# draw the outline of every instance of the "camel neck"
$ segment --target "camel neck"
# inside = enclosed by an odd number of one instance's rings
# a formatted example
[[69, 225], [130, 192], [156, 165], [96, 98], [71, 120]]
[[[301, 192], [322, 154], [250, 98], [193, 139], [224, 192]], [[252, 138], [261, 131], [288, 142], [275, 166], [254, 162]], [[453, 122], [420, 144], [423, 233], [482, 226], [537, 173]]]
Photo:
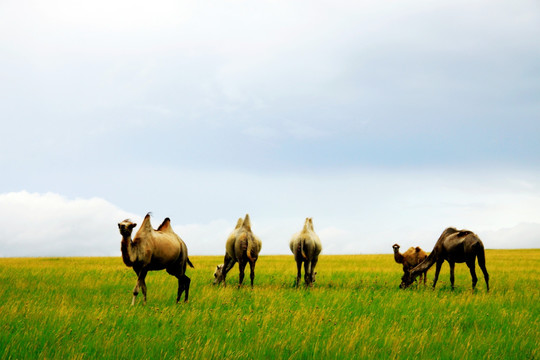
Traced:
[[129, 236], [122, 236], [121, 244], [127, 244], [125, 245], [132, 244], [132, 239], [131, 235], [127, 235]]
[[132, 241], [131, 236], [123, 236], [121, 242], [121, 248], [122, 258], [126, 266], [130, 267], [133, 264], [130, 258], [130, 252], [132, 245]]

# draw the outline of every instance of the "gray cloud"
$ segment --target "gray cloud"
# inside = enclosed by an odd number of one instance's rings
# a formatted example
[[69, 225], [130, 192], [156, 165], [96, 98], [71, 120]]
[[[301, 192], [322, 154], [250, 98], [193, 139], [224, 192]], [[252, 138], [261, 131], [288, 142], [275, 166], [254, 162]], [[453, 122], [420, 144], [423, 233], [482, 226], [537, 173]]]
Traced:
[[[0, 145], [3, 152], [16, 148], [18, 156], [39, 164], [61, 162], [76, 166], [81, 159], [97, 163], [118, 161], [115, 153], [130, 153], [148, 164], [147, 152], [174, 162], [179, 154], [190, 165], [241, 167], [234, 159], [241, 155], [266, 163], [271, 168], [296, 166], [300, 161], [293, 153], [312, 153], [320, 167], [332, 166], [338, 156], [342, 167], [379, 164], [390, 166], [414, 164], [428, 166], [440, 163], [519, 164], [539, 163], [539, 150], [533, 134], [538, 133], [538, 110], [540, 46], [533, 40], [540, 36], [540, 10], [530, 2], [476, 2], [411, 3], [389, 7], [376, 1], [328, 6], [322, 3], [302, 2], [293, 4], [257, 3], [199, 4], [159, 2], [151, 6], [114, 1], [79, 9], [63, 1], [47, 8], [35, 2], [23, 11], [14, 4], [3, 4], [3, 34], [0, 38], [6, 57], [0, 60], [6, 75], [0, 90], [0, 107], [9, 126], [5, 127], [6, 141]], [[247, 154], [231, 143], [241, 143], [253, 150]], [[10, 166], [13, 156], [2, 160]]]

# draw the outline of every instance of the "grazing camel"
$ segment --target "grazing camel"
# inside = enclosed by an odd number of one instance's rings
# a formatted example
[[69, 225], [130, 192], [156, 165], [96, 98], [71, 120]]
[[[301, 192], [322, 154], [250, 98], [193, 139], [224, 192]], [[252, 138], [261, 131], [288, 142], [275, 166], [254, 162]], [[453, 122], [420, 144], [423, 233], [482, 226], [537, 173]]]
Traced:
[[186, 265], [193, 266], [188, 257], [187, 247], [180, 237], [174, 232], [171, 226], [169, 218], [166, 218], [156, 231], [153, 229], [150, 222], [150, 214], [147, 214], [142, 223], [133, 240], [131, 239], [132, 230], [138, 225], [128, 220], [124, 220], [118, 224], [119, 229], [122, 236], [121, 245], [122, 258], [126, 266], [133, 268], [138, 277], [136, 285], [133, 291], [132, 305], [134, 305], [140, 288], [144, 297], [144, 304], [146, 304], [147, 290], [145, 280], [148, 271], [161, 270], [165, 269], [169, 274], [178, 278], [178, 292], [176, 301], [178, 303], [183, 292], [185, 291], [185, 297], [184, 301], [188, 301], [190, 278], [185, 275]]
[[429, 256], [421, 263], [403, 275], [400, 287], [405, 288], [409, 286], [419, 274], [427, 270], [436, 263], [436, 269], [433, 284], [433, 288], [435, 288], [442, 264], [446, 260], [450, 266], [450, 278], [452, 290], [454, 289], [454, 271], [455, 263], [461, 263], [465, 262], [469, 268], [472, 279], [472, 287], [474, 291], [478, 279], [476, 275], [475, 266], [476, 257], [478, 259], [478, 263], [483, 273], [487, 289], [489, 292], [489, 275], [486, 269], [484, 247], [482, 242], [477, 235], [470, 231], [466, 230], [458, 230], [454, 228], [447, 228], [442, 233]]
[[[422, 262], [428, 255], [419, 247], [410, 247], [405, 253], [401, 254], [399, 251], [400, 247], [397, 243], [393, 245], [394, 254], [394, 258], [396, 263], [403, 264], [403, 269], [404, 273], [405, 273]], [[420, 274], [420, 282], [423, 278], [424, 285], [426, 284], [427, 274], [427, 270]]]
[[314, 230], [312, 218], [306, 218], [303, 230], [295, 234], [294, 234], [290, 241], [290, 248], [294, 256], [297, 266], [296, 286], [298, 286], [301, 279], [301, 273], [302, 263], [304, 263], [304, 278], [306, 286], [311, 286], [315, 279], [316, 272], [314, 271], [318, 261], [318, 257], [322, 249], [322, 246], [319, 238]]
[[244, 219], [239, 218], [235, 229], [229, 236], [226, 243], [226, 253], [224, 257], [224, 264], [218, 265], [214, 274], [214, 284], [218, 284], [223, 281], [226, 285], [226, 275], [232, 268], [237, 261], [239, 265], [239, 287], [242, 283], [245, 275], [245, 268], [248, 262], [250, 265], [250, 272], [251, 288], [253, 286], [255, 275], [255, 265], [262, 246], [261, 240], [252, 233], [249, 214], [246, 214]]

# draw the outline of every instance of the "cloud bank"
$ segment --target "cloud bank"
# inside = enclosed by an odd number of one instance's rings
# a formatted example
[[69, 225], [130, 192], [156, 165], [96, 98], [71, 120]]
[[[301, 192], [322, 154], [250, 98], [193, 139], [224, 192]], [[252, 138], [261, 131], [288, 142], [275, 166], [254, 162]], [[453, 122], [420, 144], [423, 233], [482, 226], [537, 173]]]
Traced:
[[[489, 174], [477, 175], [473, 178], [441, 172], [415, 173], [367, 173], [362, 172], [318, 177], [279, 176], [274, 178], [262, 178], [228, 174], [226, 184], [238, 184], [239, 189], [229, 186], [226, 193], [218, 185], [226, 174], [216, 174], [205, 184], [206, 198], [202, 198], [187, 185], [184, 193], [169, 194], [169, 199], [182, 198], [182, 204], [190, 204], [188, 208], [175, 206], [158, 209], [151, 221], [156, 228], [164, 217], [170, 217], [175, 230], [186, 243], [191, 255], [224, 255], [225, 239], [234, 227], [237, 218], [250, 212], [254, 231], [263, 241], [262, 254], [289, 254], [288, 243], [291, 235], [301, 229], [305, 217], [313, 217], [315, 226], [323, 244], [323, 254], [391, 253], [391, 244], [398, 243], [404, 247], [415, 245], [429, 251], [444, 228], [451, 226], [474, 230], [489, 249], [540, 248], [540, 193], [537, 175], [500, 177]], [[139, 223], [148, 209], [139, 214], [130, 213], [101, 198], [71, 199], [52, 193], [29, 193], [23, 192], [0, 194], [0, 256], [118, 256], [120, 236], [116, 224], [127, 217]], [[193, 178], [194, 182], [206, 176], [198, 175]]]

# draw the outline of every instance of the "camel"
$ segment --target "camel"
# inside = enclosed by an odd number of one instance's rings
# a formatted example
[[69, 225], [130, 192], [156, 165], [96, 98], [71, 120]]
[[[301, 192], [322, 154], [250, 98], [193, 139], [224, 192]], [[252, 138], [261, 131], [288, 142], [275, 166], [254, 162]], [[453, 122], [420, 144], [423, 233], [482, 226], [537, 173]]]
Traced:
[[252, 233], [249, 214], [246, 215], [244, 219], [239, 218], [236, 226], [233, 232], [229, 236], [226, 243], [226, 253], [224, 257], [224, 264], [218, 265], [214, 274], [214, 284], [218, 284], [222, 282], [226, 283], [226, 275], [238, 261], [239, 266], [239, 286], [241, 286], [245, 275], [245, 268], [248, 262], [250, 265], [250, 273], [251, 287], [253, 287], [255, 275], [255, 265], [262, 246], [261, 240]]
[[296, 286], [298, 287], [301, 279], [301, 273], [302, 263], [304, 263], [304, 278], [306, 286], [312, 286], [313, 282], [315, 282], [315, 277], [316, 273], [314, 271], [318, 261], [318, 257], [322, 249], [322, 246], [319, 238], [314, 230], [312, 218], [306, 218], [303, 229], [299, 232], [293, 235], [290, 241], [290, 248], [294, 256], [297, 266]]
[[136, 285], [133, 291], [132, 305], [134, 305], [140, 288], [144, 297], [144, 304], [146, 304], [147, 296], [147, 290], [145, 280], [148, 271], [166, 270], [171, 275], [175, 276], [178, 280], [178, 292], [176, 302], [178, 303], [183, 292], [185, 291], [185, 295], [184, 302], [188, 301], [190, 278], [186, 276], [186, 264], [193, 268], [193, 265], [189, 259], [186, 245], [182, 240], [173, 230], [170, 223], [170, 219], [166, 218], [156, 231], [153, 229], [150, 222], [150, 214], [147, 214], [142, 223], [133, 240], [131, 236], [133, 229], [138, 225], [127, 219], [118, 224], [119, 229], [122, 236], [121, 245], [122, 258], [126, 266], [132, 267], [138, 277]]
[[487, 289], [489, 292], [489, 275], [486, 269], [484, 247], [482, 242], [477, 235], [470, 231], [466, 230], [459, 230], [451, 227], [444, 230], [438, 240], [429, 256], [421, 263], [403, 275], [400, 288], [405, 288], [411, 285], [416, 277], [427, 270], [436, 263], [436, 269], [433, 284], [433, 288], [435, 288], [442, 264], [446, 260], [450, 266], [450, 278], [452, 290], [454, 289], [454, 271], [455, 263], [461, 263], [465, 262], [469, 268], [472, 279], [472, 289], [474, 290], [478, 280], [476, 275], [475, 266], [476, 257], [478, 259], [478, 263], [483, 273]]
[[[399, 251], [400, 247], [397, 243], [393, 245], [394, 254], [394, 258], [396, 263], [403, 264], [403, 269], [404, 273], [421, 263], [428, 255], [419, 247], [410, 247], [405, 253], [401, 254]], [[424, 285], [426, 284], [427, 274], [427, 270], [420, 275], [420, 282], [423, 278]]]

